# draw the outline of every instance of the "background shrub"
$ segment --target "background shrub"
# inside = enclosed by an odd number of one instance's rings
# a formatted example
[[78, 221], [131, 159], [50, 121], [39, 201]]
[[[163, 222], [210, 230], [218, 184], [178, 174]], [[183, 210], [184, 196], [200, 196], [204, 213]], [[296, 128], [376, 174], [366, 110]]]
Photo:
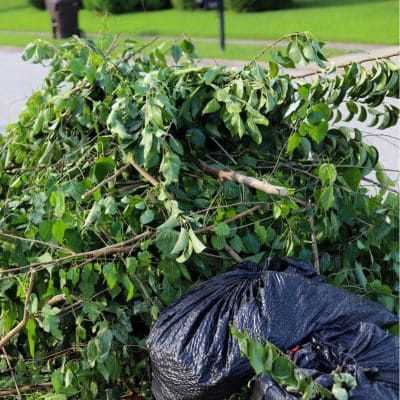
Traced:
[[171, 0], [173, 7], [177, 9], [186, 10], [190, 10], [195, 9], [197, 8], [197, 4], [195, 0]]
[[167, 8], [170, 6], [169, 0], [84, 0], [84, 7], [87, 9], [101, 12], [105, 13], [118, 14], [124, 13], [131, 12], [135, 10], [155, 10]]
[[138, 5], [135, 7], [139, 10], [158, 10], [168, 8], [172, 7], [169, 0], [138, 0]]
[[84, 0], [84, 7], [89, 10], [92, 10], [106, 13], [117, 14], [133, 11], [140, 1], [137, 0]]
[[28, 0], [28, 3], [32, 6], [39, 9], [46, 9], [45, 0]]
[[280, 9], [289, 7], [292, 3], [292, 0], [226, 0], [226, 7], [235, 11], [240, 12], [256, 11], [269, 10]]

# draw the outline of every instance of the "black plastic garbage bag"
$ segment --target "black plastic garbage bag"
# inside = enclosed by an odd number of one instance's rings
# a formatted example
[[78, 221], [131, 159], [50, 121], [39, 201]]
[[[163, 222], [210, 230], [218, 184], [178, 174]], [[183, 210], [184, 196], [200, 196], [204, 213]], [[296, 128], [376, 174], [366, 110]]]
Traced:
[[[349, 391], [350, 400], [397, 400], [399, 396], [399, 342], [398, 338], [382, 330], [374, 324], [363, 322], [353, 327], [341, 332], [326, 331], [318, 332], [314, 335], [311, 341], [303, 345], [293, 353], [289, 352], [293, 361], [299, 368], [303, 375], [308, 375], [313, 377], [315, 383], [325, 387], [331, 390], [333, 384], [332, 371], [339, 369], [342, 372], [349, 373], [356, 378], [357, 386]], [[302, 397], [288, 393], [282, 388], [268, 375], [262, 374], [256, 380], [250, 400], [296, 400]]]
[[[147, 343], [152, 365], [152, 392], [157, 400], [221, 400], [240, 389], [254, 374], [247, 360], [241, 357], [237, 341], [230, 334], [230, 323], [241, 329], [248, 330], [256, 335], [267, 339], [283, 350], [289, 349], [315, 332], [327, 328], [339, 331], [362, 321], [371, 322], [381, 326], [389, 326], [397, 321], [396, 317], [379, 305], [323, 282], [319, 277], [313, 275], [312, 267], [293, 259], [270, 262], [263, 271], [255, 264], [248, 262], [241, 263], [238, 269], [213, 278], [189, 291], [178, 300], [165, 309], [151, 331]], [[281, 272], [286, 268], [291, 272]]]

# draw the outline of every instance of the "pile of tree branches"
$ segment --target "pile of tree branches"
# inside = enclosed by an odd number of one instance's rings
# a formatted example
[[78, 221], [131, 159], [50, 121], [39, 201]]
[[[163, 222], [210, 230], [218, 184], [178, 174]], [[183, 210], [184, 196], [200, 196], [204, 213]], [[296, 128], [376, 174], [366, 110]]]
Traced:
[[[140, 46], [127, 42], [120, 57], [111, 56], [117, 44], [107, 37], [98, 45], [78, 38], [59, 46], [39, 40], [26, 47], [24, 59], [51, 66], [42, 89], [29, 99], [17, 122], [9, 126], [6, 137], [0, 137], [0, 354], [0, 396], [21, 397], [23, 392], [36, 399], [91, 399], [150, 398], [148, 360], [144, 343], [150, 327], [162, 309], [190, 286], [229, 269], [244, 257], [261, 264], [266, 257], [288, 255], [311, 261], [329, 282], [351, 289], [394, 310], [398, 269], [398, 197], [389, 187], [393, 185], [378, 162], [378, 151], [363, 141], [363, 132], [345, 126], [352, 118], [383, 129], [398, 123], [399, 109], [384, 102], [388, 96], [398, 96], [399, 68], [389, 60], [377, 60], [369, 71], [360, 64], [349, 64], [342, 70], [326, 69], [321, 43], [306, 33], [285, 36], [287, 50], [268, 49], [269, 68], [263, 68], [255, 59], [239, 71], [220, 66], [202, 67], [196, 64], [193, 44], [187, 39], [169, 44]], [[320, 66], [321, 72], [305, 80], [292, 78], [287, 68], [312, 61]], [[361, 183], [374, 170], [380, 189], [371, 194]]]

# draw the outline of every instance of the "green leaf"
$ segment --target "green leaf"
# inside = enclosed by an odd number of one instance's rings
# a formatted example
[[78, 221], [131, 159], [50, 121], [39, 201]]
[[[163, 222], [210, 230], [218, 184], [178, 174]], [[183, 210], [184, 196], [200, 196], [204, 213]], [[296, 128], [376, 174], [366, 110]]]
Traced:
[[327, 210], [330, 208], [334, 200], [333, 189], [333, 187], [331, 186], [327, 186], [322, 189], [320, 199], [321, 204], [324, 209]]
[[51, 380], [53, 387], [56, 392], [57, 393], [61, 392], [64, 387], [64, 374], [60, 371], [62, 370], [56, 370], [52, 373], [51, 378]]
[[182, 55], [181, 49], [175, 44], [174, 43], [171, 47], [170, 51], [174, 61], [177, 64], [179, 61]]
[[266, 352], [266, 357], [264, 365], [264, 370], [265, 372], [270, 374], [272, 371], [274, 359], [274, 355], [273, 350], [271, 347], [272, 346], [267, 345]]
[[65, 199], [63, 193], [59, 192], [52, 192], [51, 196], [50, 197], [50, 204], [54, 206], [54, 208], [55, 206], [54, 213], [56, 217], [60, 218], [64, 215], [65, 209]]
[[341, 385], [335, 383], [332, 388], [332, 393], [334, 396], [336, 400], [348, 400], [349, 398], [347, 390], [341, 387]]
[[249, 357], [249, 361], [256, 374], [257, 375], [263, 372], [264, 372], [264, 364], [266, 359], [265, 350], [264, 346], [260, 343], [256, 341], [251, 340], [248, 345]]
[[275, 360], [273, 364], [273, 375], [278, 378], [283, 380], [289, 378], [292, 374], [292, 373], [293, 368], [290, 361], [285, 357], [281, 356], [276, 359]]
[[221, 71], [219, 67], [215, 67], [215, 68], [208, 69], [208, 70], [204, 75], [204, 80], [207, 85], [210, 85], [220, 73]]
[[324, 186], [331, 185], [335, 182], [337, 175], [336, 169], [334, 165], [332, 164], [325, 163], [320, 166], [318, 174], [321, 181]]
[[115, 162], [113, 158], [109, 157], [104, 157], [100, 158], [95, 162], [93, 172], [97, 182], [102, 182], [107, 175], [113, 173], [115, 168]]
[[134, 294], [135, 287], [134, 285], [127, 275], [123, 275], [122, 282], [122, 283], [127, 291], [127, 294], [126, 301], [130, 301], [133, 298]]
[[317, 143], [321, 143], [325, 137], [328, 131], [328, 124], [326, 121], [322, 121], [316, 126], [310, 127], [309, 134], [313, 140]]
[[105, 278], [110, 289], [114, 288], [116, 285], [118, 281], [118, 273], [116, 267], [114, 263], [108, 263], [103, 266], [103, 274]]
[[382, 164], [378, 164], [375, 170], [376, 172], [376, 177], [379, 183], [385, 186], [387, 186], [391, 187], [395, 185], [395, 181], [391, 180], [386, 173], [381, 165]]
[[147, 209], [141, 214], [140, 218], [140, 222], [143, 226], [144, 225], [151, 223], [154, 219], [155, 216], [153, 211], [149, 209]]
[[101, 208], [99, 204], [95, 203], [94, 203], [84, 223], [83, 228], [87, 228], [88, 227], [94, 223], [100, 218], [101, 214]]
[[162, 161], [160, 165], [160, 171], [163, 175], [165, 179], [165, 184], [168, 185], [174, 182], [179, 182], [179, 174], [181, 166], [181, 161], [179, 157], [174, 153], [167, 148], [166, 149]]
[[220, 105], [216, 99], [214, 98], [207, 103], [202, 112], [203, 115], [216, 112], [217, 111], [220, 109]]
[[217, 235], [212, 235], [211, 238], [211, 243], [214, 249], [219, 250], [221, 250], [225, 248], [226, 242], [225, 237]]
[[228, 224], [221, 222], [213, 229], [216, 234], [223, 237], [229, 236], [230, 232], [230, 228]]
[[60, 244], [62, 244], [63, 243], [65, 231], [67, 227], [63, 220], [59, 221], [55, 221], [52, 226], [52, 234], [56, 241]]
[[26, 325], [28, 341], [30, 354], [32, 358], [35, 358], [35, 354], [36, 334], [36, 324], [34, 320], [33, 319], [29, 319]]
[[301, 137], [297, 132], [293, 132], [295, 133], [291, 134], [288, 140], [287, 148], [287, 152], [290, 153], [294, 151], [298, 146], [301, 142]]
[[178, 254], [180, 253], [187, 247], [189, 239], [189, 235], [186, 229], [182, 227], [180, 233], [176, 242], [171, 252], [173, 254]]
[[362, 176], [361, 169], [357, 168], [347, 168], [342, 174], [345, 181], [353, 191], [357, 191], [359, 187], [360, 181]]
[[191, 242], [193, 246], [193, 249], [197, 255], [203, 252], [206, 248], [206, 247], [200, 240], [196, 235], [192, 229], [190, 229], [189, 232], [189, 237]]

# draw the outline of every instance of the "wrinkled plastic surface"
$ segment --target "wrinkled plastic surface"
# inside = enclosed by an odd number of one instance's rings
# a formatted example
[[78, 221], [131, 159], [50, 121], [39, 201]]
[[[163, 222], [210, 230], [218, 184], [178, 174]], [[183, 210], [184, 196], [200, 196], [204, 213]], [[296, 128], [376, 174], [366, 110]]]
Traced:
[[147, 343], [152, 365], [152, 392], [157, 400], [220, 400], [237, 391], [253, 376], [253, 371], [247, 360], [241, 357], [237, 341], [230, 333], [230, 322], [236, 327], [267, 339], [284, 351], [303, 341], [314, 332], [328, 328], [339, 332], [362, 321], [374, 323], [380, 326], [389, 326], [397, 321], [396, 317], [381, 306], [323, 282], [309, 264], [288, 258], [278, 261], [272, 259], [262, 271], [255, 263], [244, 262], [235, 270], [213, 278], [189, 291], [163, 311], [150, 333]]
[[[342, 372], [350, 373], [356, 378], [357, 386], [349, 392], [349, 399], [354, 400], [376, 399], [383, 400], [397, 400], [399, 396], [399, 342], [398, 338], [382, 330], [374, 324], [363, 322], [342, 332], [335, 332], [327, 330], [316, 333], [310, 342], [303, 345], [291, 356], [303, 375], [309, 375], [313, 377], [315, 383], [330, 389], [333, 383], [331, 372], [339, 367]], [[257, 378], [250, 400], [293, 400], [301, 398], [285, 392], [269, 375], [263, 374]]]

